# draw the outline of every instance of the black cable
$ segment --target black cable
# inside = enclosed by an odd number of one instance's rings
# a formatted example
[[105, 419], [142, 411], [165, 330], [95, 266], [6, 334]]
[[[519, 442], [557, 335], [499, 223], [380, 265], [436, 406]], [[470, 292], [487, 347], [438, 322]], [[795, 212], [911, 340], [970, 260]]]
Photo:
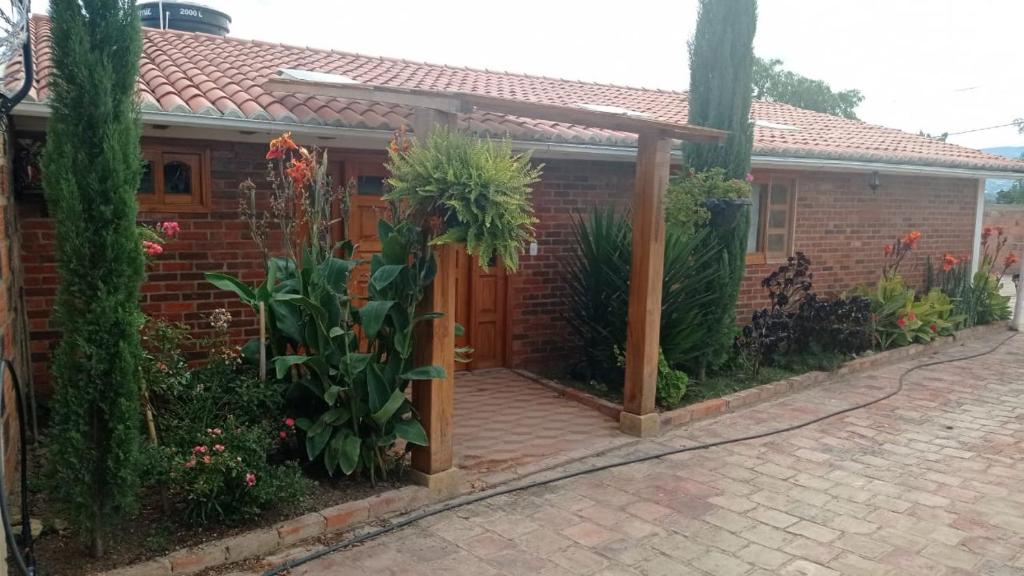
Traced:
[[14, 394], [19, 433], [21, 493], [21, 537], [25, 553], [23, 554], [15, 536], [11, 523], [5, 482], [6, 476], [4, 457], [0, 454], [0, 514], [9, 552], [14, 558], [16, 567], [22, 576], [35, 576], [35, 564], [32, 553], [32, 537], [28, 506], [29, 500], [28, 485], [27, 433], [21, 386], [17, 373], [12, 364], [6, 359], [0, 359], [0, 411], [4, 405], [4, 395], [6, 376], [10, 374]]
[[606, 470], [639, 463], [688, 452], [713, 448], [772, 436], [801, 429], [844, 414], [863, 409], [891, 398], [902, 392], [906, 376], [916, 371], [930, 367], [973, 359], [993, 353], [1015, 337], [1015, 333], [987, 351], [960, 357], [923, 363], [909, 368], [899, 375], [896, 388], [881, 397], [827, 414], [798, 424], [751, 435], [668, 450], [596, 466], [562, 474], [554, 477], [483, 492], [469, 498], [450, 501], [439, 507], [418, 512], [388, 525], [342, 541], [295, 559], [287, 561], [264, 572], [262, 576], [278, 576], [284, 572], [343, 549], [357, 545], [439, 514], [504, 495], [550, 484]]

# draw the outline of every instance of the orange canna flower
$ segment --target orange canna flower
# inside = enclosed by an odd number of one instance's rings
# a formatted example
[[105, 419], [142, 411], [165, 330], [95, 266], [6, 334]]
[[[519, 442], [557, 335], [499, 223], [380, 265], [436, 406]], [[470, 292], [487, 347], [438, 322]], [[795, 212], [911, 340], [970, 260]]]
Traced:
[[1004, 267], [1008, 268], [1019, 262], [1020, 258], [1015, 253], [1011, 251], [1006, 257], [1004, 261]]
[[288, 176], [292, 180], [294, 188], [301, 188], [312, 179], [311, 164], [306, 160], [293, 159], [286, 172]]
[[985, 227], [981, 236], [983, 241], [987, 240], [988, 238], [992, 236], [993, 230], [991, 227]]
[[284, 157], [286, 151], [291, 150], [298, 150], [299, 148], [292, 139], [291, 132], [285, 132], [279, 137], [270, 142], [269, 149], [266, 158], [267, 160]]
[[886, 244], [884, 248], [884, 253], [886, 257], [890, 256], [893, 252], [893, 245], [891, 244]]
[[946, 253], [943, 257], [943, 270], [948, 273], [953, 267], [957, 265], [958, 261], [952, 254]]

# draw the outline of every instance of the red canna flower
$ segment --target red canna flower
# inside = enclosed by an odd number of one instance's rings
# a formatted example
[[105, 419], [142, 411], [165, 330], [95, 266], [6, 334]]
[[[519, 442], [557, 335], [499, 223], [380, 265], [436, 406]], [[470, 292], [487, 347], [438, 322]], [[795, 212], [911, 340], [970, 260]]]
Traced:
[[981, 236], [982, 240], [982, 241], [986, 241], [992, 236], [993, 230], [991, 227], [985, 227]]
[[903, 317], [899, 317], [897, 321], [897, 324], [900, 328], [904, 328], [906, 324], [906, 319]]
[[1011, 251], [1006, 257], [1004, 261], [1004, 267], [1009, 268], [1014, 265], [1020, 261], [1018, 255]]
[[937, 332], [937, 325], [934, 323], [930, 325], [930, 329], [933, 333]]
[[893, 245], [891, 244], [886, 244], [884, 248], [884, 253], [886, 257], [890, 256], [893, 252]]
[[269, 146], [269, 150], [266, 156], [267, 160], [284, 157], [286, 151], [291, 150], [297, 150], [298, 146], [294, 142], [291, 136], [291, 132], [285, 132], [278, 138], [271, 141]]
[[312, 166], [307, 160], [293, 159], [286, 172], [291, 179], [295, 188], [301, 188], [312, 179]]
[[912, 312], [910, 312], [907, 317], [907, 321], [908, 320], [912, 322], [916, 320], [916, 315]]
[[958, 263], [957, 259], [952, 255], [948, 253], [943, 255], [943, 271], [947, 272], [951, 271]]

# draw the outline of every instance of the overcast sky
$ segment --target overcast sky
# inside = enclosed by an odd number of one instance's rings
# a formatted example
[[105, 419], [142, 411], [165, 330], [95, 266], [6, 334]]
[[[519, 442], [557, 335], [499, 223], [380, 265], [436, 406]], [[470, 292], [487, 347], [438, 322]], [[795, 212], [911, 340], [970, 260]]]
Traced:
[[[490, 0], [389, 0], [381, 3], [340, 0], [206, 0], [202, 3], [227, 12], [233, 17], [232, 36], [459, 65], [647, 87], [686, 89], [688, 85], [686, 43], [695, 25], [697, 0], [517, 0], [509, 3]], [[858, 88], [867, 96], [858, 111], [863, 120], [911, 131], [957, 132], [1004, 124], [1024, 115], [1024, 77], [1019, 68], [1020, 23], [1024, 21], [1024, 0], [760, 0], [755, 50], [758, 55], [783, 59], [788, 68], [810, 77], [823, 79], [837, 89]], [[970, 147], [1024, 145], [1024, 137], [1009, 127], [949, 137], [950, 141]], [[35, 0], [34, 11], [46, 11], [46, 0]]]

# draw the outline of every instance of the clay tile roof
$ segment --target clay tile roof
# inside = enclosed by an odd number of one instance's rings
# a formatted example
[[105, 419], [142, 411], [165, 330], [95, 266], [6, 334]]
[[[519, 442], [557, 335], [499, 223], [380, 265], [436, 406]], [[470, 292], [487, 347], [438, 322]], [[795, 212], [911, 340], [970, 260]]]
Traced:
[[[260, 86], [284, 67], [344, 75], [359, 82], [412, 88], [466, 91], [543, 103], [566, 105], [590, 104], [615, 106], [643, 112], [664, 121], [686, 123], [688, 114], [687, 93], [646, 89], [447, 66], [169, 30], [145, 29], [139, 85], [143, 110], [321, 126], [393, 130], [411, 121], [411, 109], [396, 105], [321, 98], [301, 94], [267, 93]], [[796, 108], [785, 104], [757, 101], [751, 108], [755, 123], [754, 155], [888, 163], [1024, 173], [1024, 163], [888, 128]], [[569, 124], [480, 112], [461, 118], [465, 125], [480, 134], [536, 141], [627, 146], [636, 145], [633, 135]], [[50, 22], [46, 16], [34, 16], [30, 22], [37, 79], [27, 99], [45, 101], [52, 76]], [[8, 83], [18, 84], [21, 63], [16, 60], [9, 64]]]

